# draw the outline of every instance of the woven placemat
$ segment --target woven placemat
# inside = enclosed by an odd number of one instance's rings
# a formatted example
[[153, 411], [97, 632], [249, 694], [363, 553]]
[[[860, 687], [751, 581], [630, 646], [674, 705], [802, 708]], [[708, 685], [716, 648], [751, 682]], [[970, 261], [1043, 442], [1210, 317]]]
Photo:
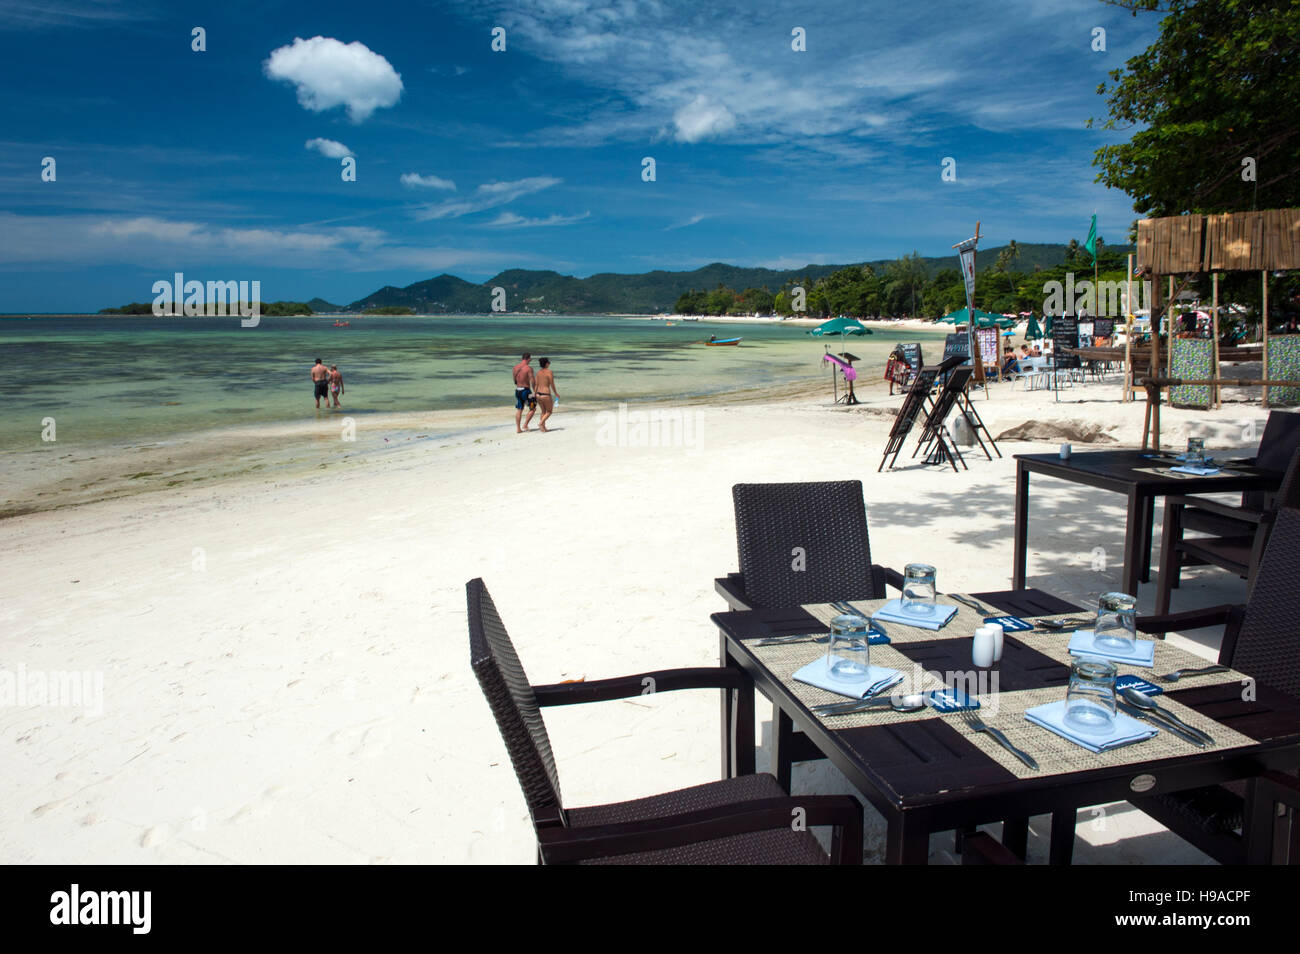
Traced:
[[1029, 708], [1063, 699], [1063, 691], [1057, 687], [998, 694], [996, 698], [981, 698], [982, 708], [977, 714], [989, 725], [1002, 731], [1012, 743], [1039, 762], [1039, 771], [1031, 770], [985, 733], [976, 733], [964, 724], [959, 713], [943, 716], [986, 755], [1017, 777], [1025, 778], [1106, 768], [1185, 756], [1199, 752], [1212, 752], [1256, 744], [1255, 740], [1203, 716], [1171, 699], [1159, 698], [1159, 704], [1193, 726], [1209, 733], [1215, 740], [1215, 744], [1202, 749], [1161, 728], [1152, 739], [1103, 753], [1094, 753], [1026, 719], [1023, 715]]
[[[1175, 683], [1164, 683], [1158, 675], [1186, 668], [1202, 668], [1213, 664], [1204, 658], [1161, 640], [1151, 640], [1155, 646], [1152, 668], [1116, 662], [1119, 675], [1131, 674], [1160, 686], [1167, 692], [1185, 688], [1246, 681], [1245, 674], [1231, 670], [1223, 673], [1187, 677]], [[1022, 632], [1010, 634], [1044, 655], [1069, 667], [1078, 658], [1067, 651], [1073, 633]]]
[[[983, 624], [984, 617], [969, 607], [940, 596], [937, 601], [940, 605], [954, 605], [958, 611], [945, 626], [938, 630], [931, 630], [888, 621], [878, 624], [887, 634], [892, 643], [929, 640], [947, 637], [972, 637], [976, 628]], [[807, 604], [801, 608], [828, 626], [831, 619], [840, 614], [840, 610], [828, 604]], [[864, 615], [870, 615], [891, 601], [885, 599], [875, 600], [856, 600], [851, 602], [852, 606]], [[1006, 615], [996, 612], [989, 615]]]

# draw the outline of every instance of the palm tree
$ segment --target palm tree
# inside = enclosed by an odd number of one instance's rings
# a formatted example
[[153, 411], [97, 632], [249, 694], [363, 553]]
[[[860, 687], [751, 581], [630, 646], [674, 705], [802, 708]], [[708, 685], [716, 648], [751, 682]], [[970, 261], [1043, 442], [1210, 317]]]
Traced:
[[1007, 275], [1011, 284], [1011, 291], [1014, 299], [1016, 289], [1015, 279], [1009, 273], [1009, 267], [1012, 262], [1018, 260], [1020, 256], [1020, 248], [1013, 238], [1005, 248], [999, 253], [995, 265], [995, 270]]
[[1077, 255], [1079, 251], [1080, 245], [1077, 239], [1072, 238], [1068, 244], [1067, 249], [1067, 262], [1072, 261]]

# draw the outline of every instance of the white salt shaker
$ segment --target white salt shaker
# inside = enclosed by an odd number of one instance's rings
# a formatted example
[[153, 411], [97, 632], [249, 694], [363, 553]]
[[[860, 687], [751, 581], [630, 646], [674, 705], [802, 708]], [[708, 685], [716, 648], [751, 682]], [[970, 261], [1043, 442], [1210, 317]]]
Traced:
[[1000, 624], [992, 623], [987, 623], [984, 628], [988, 629], [992, 634], [994, 649], [993, 658], [995, 662], [1000, 661], [1003, 655], [1004, 637], [1004, 629]]
[[994, 660], [995, 645], [994, 636], [992, 631], [987, 625], [979, 627], [976, 631], [973, 639], [972, 654], [973, 665], [978, 668], [986, 668], [991, 666]]
[[1068, 443], [1064, 443], [1060, 445], [1059, 451], [1059, 455], [1062, 460], [1067, 460], [1071, 457], [1072, 446]]

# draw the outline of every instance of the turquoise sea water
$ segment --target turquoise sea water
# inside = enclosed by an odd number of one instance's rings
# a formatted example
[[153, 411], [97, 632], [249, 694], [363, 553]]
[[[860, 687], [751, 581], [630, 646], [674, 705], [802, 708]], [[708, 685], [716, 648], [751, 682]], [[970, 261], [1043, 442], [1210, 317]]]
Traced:
[[[563, 407], [697, 396], [738, 389], [830, 380], [820, 360], [824, 345], [794, 325], [651, 321], [608, 317], [353, 317], [349, 328], [333, 328], [331, 318], [263, 318], [258, 328], [242, 329], [238, 318], [94, 317], [0, 317], [0, 410], [0, 449], [30, 449], [39, 439], [42, 418], [56, 419], [59, 440], [128, 442], [233, 425], [309, 420], [316, 415], [308, 371], [317, 356], [340, 367], [347, 391], [342, 401], [349, 415], [513, 405], [510, 371], [522, 351], [551, 358]], [[896, 338], [880, 334], [850, 341], [848, 348], [865, 359], [864, 378], [875, 381]], [[744, 337], [740, 347], [709, 348], [702, 344], [712, 333], [719, 338]], [[942, 340], [942, 332], [909, 333], [906, 340]]]

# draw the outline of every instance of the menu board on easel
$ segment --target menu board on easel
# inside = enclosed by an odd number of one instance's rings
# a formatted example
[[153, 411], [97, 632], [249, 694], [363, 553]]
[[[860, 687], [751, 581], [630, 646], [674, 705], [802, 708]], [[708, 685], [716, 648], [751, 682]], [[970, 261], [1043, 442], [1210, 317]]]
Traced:
[[1053, 318], [1051, 337], [1053, 342], [1054, 360], [1055, 366], [1059, 368], [1079, 367], [1080, 361], [1076, 354], [1065, 355], [1065, 350], [1073, 351], [1079, 347], [1079, 325], [1078, 318], [1074, 316], [1057, 316]]
[[954, 333], [946, 335], [943, 359], [945, 361], [951, 357], [960, 355], [969, 361], [970, 356], [968, 338], [965, 333]]
[[901, 343], [896, 346], [895, 351], [901, 355], [911, 368], [912, 374], [914, 376], [919, 373], [922, 365], [922, 356], [920, 343]]
[[984, 367], [998, 367], [999, 363], [998, 349], [1000, 336], [999, 330], [995, 327], [976, 329], [975, 334], [978, 342], [981, 357]]

